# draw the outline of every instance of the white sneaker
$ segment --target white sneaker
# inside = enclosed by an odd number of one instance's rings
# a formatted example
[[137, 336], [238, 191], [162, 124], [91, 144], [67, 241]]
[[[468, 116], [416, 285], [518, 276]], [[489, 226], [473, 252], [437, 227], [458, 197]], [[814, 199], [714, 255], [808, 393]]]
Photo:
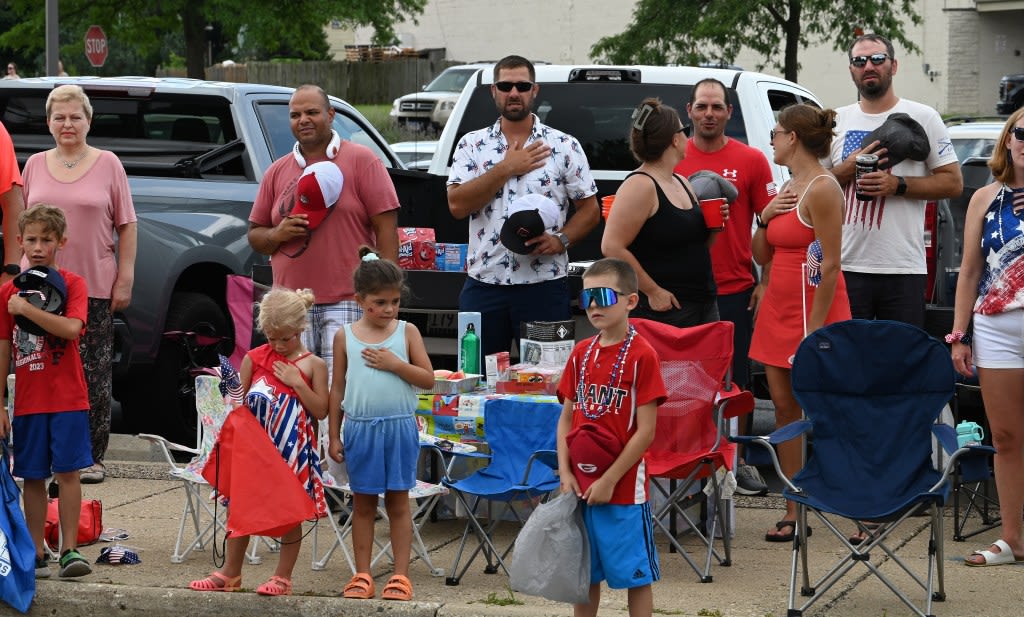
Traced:
[[768, 487], [755, 466], [745, 464], [741, 464], [736, 467], [735, 473], [737, 484], [735, 492], [742, 495], [753, 496], [761, 496], [768, 493]]

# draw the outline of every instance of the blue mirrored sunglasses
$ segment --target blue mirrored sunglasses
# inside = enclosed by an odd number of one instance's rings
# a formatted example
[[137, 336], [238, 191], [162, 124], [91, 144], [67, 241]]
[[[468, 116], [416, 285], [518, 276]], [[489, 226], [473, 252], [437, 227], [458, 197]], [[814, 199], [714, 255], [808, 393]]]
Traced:
[[585, 310], [589, 308], [593, 301], [599, 307], [607, 307], [612, 306], [618, 303], [619, 295], [625, 295], [607, 287], [584, 288], [580, 293], [579, 298], [579, 307]]

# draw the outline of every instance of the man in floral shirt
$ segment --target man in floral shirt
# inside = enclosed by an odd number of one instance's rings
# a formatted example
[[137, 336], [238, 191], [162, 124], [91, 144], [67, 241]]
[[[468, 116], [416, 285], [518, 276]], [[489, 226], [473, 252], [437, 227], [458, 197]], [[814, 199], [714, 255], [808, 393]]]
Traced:
[[[466, 134], [456, 147], [448, 181], [449, 209], [457, 220], [469, 216], [469, 249], [466, 282], [460, 296], [460, 310], [481, 312], [482, 354], [509, 350], [512, 341], [518, 337], [520, 322], [562, 320], [570, 317], [567, 271], [567, 247], [583, 239], [599, 221], [595, 184], [585, 154], [576, 138], [541, 123], [531, 109], [539, 91], [531, 61], [511, 54], [495, 64], [491, 92], [501, 117], [491, 126]], [[556, 224], [546, 229], [546, 233], [527, 241], [533, 252], [526, 255], [518, 254], [501, 245], [500, 232], [512, 202], [528, 194], [539, 194], [555, 202], [559, 211]], [[570, 221], [566, 221], [571, 201], [576, 210]]]

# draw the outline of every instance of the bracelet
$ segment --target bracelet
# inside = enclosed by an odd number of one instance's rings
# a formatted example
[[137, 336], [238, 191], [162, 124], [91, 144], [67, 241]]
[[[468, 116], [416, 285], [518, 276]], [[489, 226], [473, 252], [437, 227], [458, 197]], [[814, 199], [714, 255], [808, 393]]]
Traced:
[[971, 334], [955, 329], [949, 334], [945, 335], [945, 341], [947, 344], [960, 343], [966, 345], [970, 345], [972, 340]]
[[763, 221], [760, 216], [760, 215], [755, 214], [755, 218], [757, 227], [761, 229], [767, 229], [768, 227], [768, 223], [763, 222]]

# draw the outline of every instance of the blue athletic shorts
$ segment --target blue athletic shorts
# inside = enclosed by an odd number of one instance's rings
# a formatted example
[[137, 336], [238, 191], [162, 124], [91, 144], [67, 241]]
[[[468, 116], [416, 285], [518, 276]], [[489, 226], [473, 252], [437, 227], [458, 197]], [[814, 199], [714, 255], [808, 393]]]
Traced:
[[46, 479], [53, 474], [80, 470], [93, 465], [88, 410], [66, 412], [31, 414], [14, 417], [12, 425], [14, 463], [12, 472], [15, 476], [30, 480]]
[[408, 491], [415, 487], [417, 466], [420, 448], [417, 424], [413, 414], [374, 418], [346, 417], [343, 426], [344, 454], [348, 470], [350, 487], [354, 493], [376, 495], [389, 491]]
[[609, 588], [626, 589], [648, 585], [660, 579], [659, 559], [653, 536], [653, 521], [649, 503], [639, 504], [608, 504], [592, 506], [582, 503], [583, 514], [589, 538], [591, 562], [591, 585], [607, 580]]

